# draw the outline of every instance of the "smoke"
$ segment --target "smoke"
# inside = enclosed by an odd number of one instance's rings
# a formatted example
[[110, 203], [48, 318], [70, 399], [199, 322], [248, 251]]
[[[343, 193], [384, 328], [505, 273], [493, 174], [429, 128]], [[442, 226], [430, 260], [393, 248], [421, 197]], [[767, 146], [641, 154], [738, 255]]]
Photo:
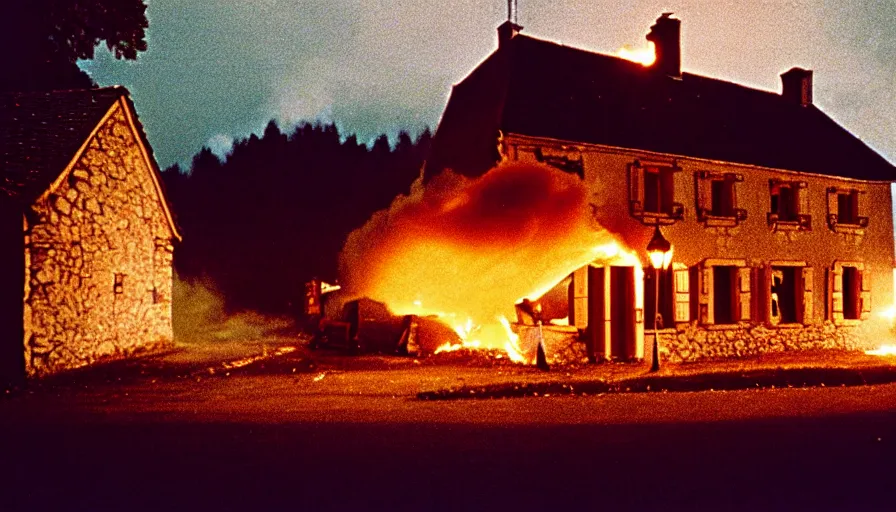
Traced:
[[513, 162], [500, 165], [478, 178], [470, 179], [446, 171], [424, 187], [418, 179], [409, 195], [396, 198], [389, 209], [378, 212], [361, 228], [350, 234], [341, 254], [340, 272], [347, 295], [364, 296], [386, 303], [396, 314], [451, 314], [459, 324], [470, 318], [477, 323], [493, 323], [498, 315], [512, 317], [514, 304], [524, 297], [536, 297], [564, 278], [572, 271], [616, 247], [613, 237], [591, 219], [586, 185], [576, 176], [545, 166]]
[[247, 311], [231, 314], [226, 311], [223, 298], [209, 279], [184, 280], [175, 274], [173, 282], [173, 328], [175, 341], [182, 343], [224, 342], [233, 341], [257, 341], [266, 337], [278, 334], [293, 327], [293, 322], [287, 318], [267, 316], [253, 311]]

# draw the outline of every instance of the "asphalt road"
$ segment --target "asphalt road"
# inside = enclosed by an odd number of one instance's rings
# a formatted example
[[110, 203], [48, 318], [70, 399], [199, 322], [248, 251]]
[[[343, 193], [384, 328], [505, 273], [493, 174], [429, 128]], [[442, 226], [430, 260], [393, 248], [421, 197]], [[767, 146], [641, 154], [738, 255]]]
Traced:
[[356, 392], [344, 385], [316, 388], [313, 374], [298, 376], [252, 376], [139, 384], [123, 388], [69, 389], [0, 401], [0, 510], [736, 510], [896, 510], [896, 385], [859, 387], [533, 398], [431, 403], [377, 392]]

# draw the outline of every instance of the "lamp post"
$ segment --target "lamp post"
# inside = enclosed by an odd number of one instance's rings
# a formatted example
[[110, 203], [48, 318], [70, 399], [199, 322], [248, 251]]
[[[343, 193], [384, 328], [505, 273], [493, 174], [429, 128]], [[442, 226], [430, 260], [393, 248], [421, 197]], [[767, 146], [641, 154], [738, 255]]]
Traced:
[[653, 236], [648, 244], [646, 249], [655, 274], [654, 288], [655, 292], [654, 315], [653, 321], [654, 327], [652, 362], [650, 372], [657, 372], [659, 368], [658, 341], [658, 327], [657, 320], [659, 313], [659, 294], [660, 268], [665, 269], [669, 266], [672, 256], [672, 244], [663, 237], [658, 225], [656, 225]]

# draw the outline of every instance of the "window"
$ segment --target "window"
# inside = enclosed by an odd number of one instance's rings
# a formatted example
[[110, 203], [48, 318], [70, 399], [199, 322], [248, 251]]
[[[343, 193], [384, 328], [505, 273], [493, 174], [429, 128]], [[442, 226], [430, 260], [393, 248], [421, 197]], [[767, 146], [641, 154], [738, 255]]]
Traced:
[[829, 227], [835, 232], [862, 233], [864, 228], [868, 226], [868, 217], [861, 215], [861, 203], [860, 199], [862, 191], [854, 189], [846, 189], [834, 187], [830, 187], [827, 191], [828, 215], [827, 219]]
[[852, 321], [864, 320], [870, 318], [871, 306], [871, 284], [870, 277], [862, 262], [835, 262], [829, 273], [828, 292], [829, 318], [836, 324], [843, 324]]
[[843, 267], [842, 279], [843, 281], [843, 315], [844, 319], [860, 319], [860, 301], [859, 297], [860, 291], [859, 278], [859, 270], [855, 267]]
[[732, 324], [735, 322], [736, 296], [736, 287], [737, 267], [731, 266], [717, 266], [712, 267], [713, 277], [713, 301], [714, 319], [713, 323], [720, 324]]
[[656, 281], [657, 271], [653, 269], [646, 269], [644, 273], [645, 281], [644, 292], [645, 314], [645, 328], [652, 329], [654, 316], [658, 313], [657, 320], [657, 328], [662, 329], [674, 326], [674, 299], [673, 288], [674, 272], [672, 268], [659, 270], [659, 310], [656, 306]]
[[812, 268], [806, 266], [806, 261], [773, 261], [769, 265], [756, 268], [757, 293], [754, 300], [756, 309], [755, 320], [774, 326], [779, 325], [809, 324], [813, 323], [813, 284], [814, 274]]
[[747, 267], [744, 260], [709, 259], [698, 265], [694, 274], [699, 280], [699, 286], [692, 294], [696, 297], [697, 313], [701, 324], [729, 325], [750, 320], [751, 316], [751, 281], [752, 269]]
[[799, 181], [787, 181], [772, 179], [770, 183], [770, 210], [768, 214], [768, 224], [777, 230], [811, 230], [811, 218], [808, 205], [807, 183]]
[[669, 224], [683, 218], [684, 209], [682, 205], [674, 201], [675, 197], [674, 185], [675, 175], [681, 169], [668, 164], [648, 164], [637, 161], [629, 165], [629, 197], [631, 214], [647, 224]]
[[772, 266], [770, 290], [771, 294], [771, 324], [778, 324], [782, 323], [786, 324], [797, 323], [797, 311], [799, 307], [798, 294], [798, 284], [797, 271], [801, 269], [794, 267], [786, 267]]
[[745, 220], [747, 216], [746, 210], [737, 208], [736, 193], [736, 184], [743, 181], [743, 175], [732, 173], [719, 173], [707, 171], [699, 171], [695, 173], [696, 202], [698, 220], [709, 226], [735, 226], [741, 221]]

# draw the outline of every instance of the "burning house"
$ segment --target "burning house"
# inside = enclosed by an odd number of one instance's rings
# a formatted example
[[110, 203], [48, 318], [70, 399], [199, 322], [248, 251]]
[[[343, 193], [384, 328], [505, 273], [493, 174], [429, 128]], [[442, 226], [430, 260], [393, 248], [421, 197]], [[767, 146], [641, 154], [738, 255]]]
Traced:
[[26, 375], [37, 376], [85, 365], [101, 359], [124, 356], [172, 341], [171, 307], [173, 242], [180, 238], [163, 193], [157, 166], [126, 89], [118, 87], [100, 89], [0, 95], [0, 308], [0, 376], [15, 381]]
[[[895, 167], [812, 104], [812, 71], [794, 68], [782, 74], [780, 94], [681, 71], [680, 20], [663, 13], [646, 37], [655, 47], [655, 62], [647, 65], [527, 36], [510, 20], [498, 27], [498, 48], [453, 89], [439, 125], [425, 169], [425, 180], [431, 183], [449, 170], [472, 179], [511, 164], [547, 165], [581, 183], [587, 191], [587, 218], [614, 236], [620, 245], [571, 273], [551, 294], [562, 298], [569, 324], [587, 335], [587, 354], [593, 359], [650, 357], [654, 332], [659, 335], [661, 356], [670, 362], [748, 355], [769, 351], [817, 348], [861, 348], [875, 345], [886, 328], [881, 314], [894, 303], [894, 242], [891, 184], [896, 178]], [[644, 248], [657, 232], [674, 246], [670, 266], [652, 272]]]

